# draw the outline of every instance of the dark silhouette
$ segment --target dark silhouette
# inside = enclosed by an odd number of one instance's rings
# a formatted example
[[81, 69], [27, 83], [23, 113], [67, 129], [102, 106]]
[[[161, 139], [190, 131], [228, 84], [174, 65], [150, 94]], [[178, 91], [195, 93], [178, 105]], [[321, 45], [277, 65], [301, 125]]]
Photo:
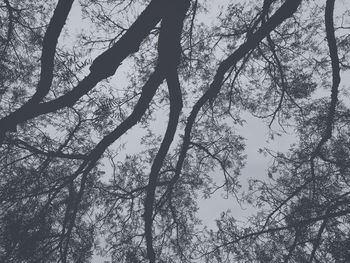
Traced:
[[[95, 253], [117, 262], [348, 262], [350, 258], [350, 205], [349, 112], [347, 93], [341, 86], [341, 74], [347, 75], [350, 41], [348, 9], [335, 12], [335, 0], [315, 1], [300, 0], [224, 1], [227, 9], [220, 11], [214, 26], [204, 18], [214, 10], [207, 10], [205, 1], [191, 0], [109, 1], [83, 0], [78, 3], [71, 0], [58, 0], [54, 5], [41, 1], [27, 1], [3, 0], [0, 6], [0, 148], [0, 262], [91, 262]], [[250, 180], [248, 189], [240, 191], [240, 174], [245, 164], [244, 135], [238, 133], [238, 126], [244, 125], [247, 114], [266, 123], [272, 139], [281, 133], [293, 133], [296, 141], [287, 152], [274, 152], [270, 149], [259, 150], [272, 160], [265, 179], [263, 172]], [[217, 221], [217, 229], [208, 230], [197, 219], [198, 202], [201, 197], [211, 198], [215, 192], [221, 192], [243, 205], [251, 205], [255, 211], [244, 223], [237, 221], [238, 211], [224, 212]], [[125, 154], [138, 139], [127, 132], [142, 127], [143, 133], [137, 154]], [[68, 30], [81, 9], [84, 30], [76, 34]], [[165, 128], [163, 138], [157, 135], [157, 126]], [[128, 140], [123, 150], [120, 139], [125, 136]], [[117, 75], [126, 67], [129, 76]], [[162, 121], [158, 114], [167, 116], [166, 126]], [[219, 6], [221, 1], [213, 1], [208, 5]], [[220, 180], [216, 175], [220, 169], [223, 176]], [[260, 131], [256, 131], [257, 136], [263, 137]]]

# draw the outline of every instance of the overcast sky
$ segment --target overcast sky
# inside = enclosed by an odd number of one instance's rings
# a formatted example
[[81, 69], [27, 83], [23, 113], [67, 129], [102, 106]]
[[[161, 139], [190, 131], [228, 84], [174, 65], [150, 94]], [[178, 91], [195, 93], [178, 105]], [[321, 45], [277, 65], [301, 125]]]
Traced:
[[[258, 178], [264, 180], [268, 180], [267, 169], [271, 162], [271, 158], [262, 155], [258, 153], [259, 148], [263, 148], [268, 147], [273, 150], [278, 151], [285, 151], [289, 148], [290, 144], [297, 141], [292, 131], [280, 137], [276, 137], [274, 141], [268, 141], [269, 135], [269, 131], [265, 123], [258, 119], [253, 117], [249, 114], [245, 114], [245, 118], [246, 122], [243, 127], [237, 127], [240, 134], [246, 138], [246, 145], [247, 163], [245, 167], [242, 171], [242, 175], [239, 180], [243, 186], [242, 190], [246, 189], [248, 178]], [[205, 225], [211, 228], [215, 228], [215, 219], [219, 217], [221, 212], [231, 209], [234, 213], [238, 220], [243, 219], [251, 214], [253, 210], [245, 205], [242, 209], [234, 198], [224, 199], [221, 192], [217, 192], [212, 198], [199, 201], [200, 207], [198, 215]], [[118, 142], [127, 142], [127, 153], [135, 153], [140, 151], [139, 139], [146, 133], [138, 125]], [[67, 28], [69, 28], [71, 33], [79, 33], [83, 28], [87, 26], [82, 19], [81, 11], [78, 0], [74, 5], [70, 15]], [[203, 21], [210, 24], [214, 22], [217, 14], [221, 8], [224, 8], [228, 1], [218, 0], [208, 2], [210, 13], [202, 17]], [[125, 65], [117, 71], [117, 77], [119, 84], [126, 78], [124, 76], [127, 71], [127, 65]], [[349, 76], [342, 75], [342, 86], [349, 82]], [[336, 9], [340, 9], [342, 4], [349, 4], [349, 0], [340, 0]], [[93, 262], [96, 263], [104, 262], [105, 259], [95, 256]], [[166, 123], [166, 115], [158, 117], [159, 122]], [[165, 125], [157, 125], [163, 129], [165, 129]], [[161, 134], [162, 130], [157, 130]], [[123, 159], [122, 155], [119, 159]]]

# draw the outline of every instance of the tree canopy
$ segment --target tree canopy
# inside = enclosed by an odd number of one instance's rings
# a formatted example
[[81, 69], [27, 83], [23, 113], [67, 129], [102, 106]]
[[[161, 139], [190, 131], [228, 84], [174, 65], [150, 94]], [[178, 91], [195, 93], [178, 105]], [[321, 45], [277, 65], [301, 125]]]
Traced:
[[[0, 262], [93, 262], [94, 255], [99, 255], [112, 262], [277, 262], [350, 262], [350, 113], [349, 94], [350, 6], [347, 0], [233, 0], [229, 1], [185, 0], [60, 0], [54, 1], [0, 0]], [[242, 170], [248, 163], [245, 136], [241, 131], [248, 117], [253, 120], [261, 120], [269, 131], [268, 136], [259, 130], [254, 131], [259, 138], [272, 141], [277, 137], [291, 134], [295, 139], [288, 150], [275, 151], [268, 147], [258, 151], [272, 160], [267, 171], [261, 171], [246, 184], [242, 178]], [[251, 206], [254, 212], [244, 221], [238, 220], [238, 209], [223, 211], [214, 228], [207, 227], [198, 216], [199, 200], [203, 206], [215, 193], [219, 193], [244, 206]]]

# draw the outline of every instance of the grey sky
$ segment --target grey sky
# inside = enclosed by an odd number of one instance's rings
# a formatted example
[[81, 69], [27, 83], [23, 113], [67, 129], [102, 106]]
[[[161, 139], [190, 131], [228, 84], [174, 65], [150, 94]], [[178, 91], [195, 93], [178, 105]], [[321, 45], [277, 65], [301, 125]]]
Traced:
[[[246, 139], [246, 145], [247, 163], [245, 167], [242, 171], [242, 175], [240, 181], [243, 186], [243, 191], [247, 186], [247, 180], [250, 178], [258, 178], [264, 180], [268, 180], [267, 169], [270, 163], [271, 159], [258, 153], [259, 148], [268, 147], [277, 151], [286, 151], [291, 143], [296, 141], [291, 130], [289, 134], [285, 134], [280, 137], [276, 136], [274, 141], [267, 142], [269, 135], [269, 131], [265, 123], [258, 119], [246, 114], [246, 122], [243, 127], [238, 127], [239, 133], [243, 135]], [[199, 201], [200, 207], [198, 214], [199, 218], [204, 222], [202, 223], [210, 228], [215, 228], [215, 219], [219, 217], [220, 213], [228, 209], [232, 210], [237, 219], [243, 219], [255, 211], [245, 205], [246, 210], [242, 210], [234, 198], [224, 199], [219, 190], [212, 198]], [[140, 149], [139, 142], [144, 132], [138, 125], [118, 142], [120, 143], [124, 142], [127, 143], [127, 149], [128, 153], [137, 153]], [[88, 25], [83, 23], [78, 2], [75, 2], [73, 10], [69, 17], [68, 28], [70, 28], [70, 32], [78, 33]], [[214, 23], [217, 14], [220, 9], [219, 6], [225, 6], [229, 1], [218, 1], [208, 1], [208, 7], [209, 13], [203, 16], [203, 22]], [[127, 72], [128, 68], [126, 64], [122, 69], [118, 69], [117, 76], [113, 78], [118, 80], [118, 85], [121, 85], [124, 78], [123, 74]], [[349, 84], [349, 75], [343, 75], [342, 85]], [[98, 263], [103, 262], [105, 259], [95, 256], [93, 262]], [[349, 4], [349, 1], [341, 0], [338, 7], [339, 9], [342, 4]], [[158, 119], [163, 119], [160, 115]], [[161, 134], [162, 130], [157, 130]]]

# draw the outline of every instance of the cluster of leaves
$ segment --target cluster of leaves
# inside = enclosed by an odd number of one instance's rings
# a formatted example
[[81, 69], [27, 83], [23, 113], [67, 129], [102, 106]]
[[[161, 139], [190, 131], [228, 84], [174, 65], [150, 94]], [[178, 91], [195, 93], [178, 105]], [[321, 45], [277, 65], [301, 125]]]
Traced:
[[[347, 75], [349, 38], [348, 5], [334, 7], [334, 0], [277, 0], [225, 2], [215, 21], [207, 21], [219, 5], [219, 1], [191, 0], [112, 1], [86, 0], [30, 1], [2, 0], [0, 8], [0, 262], [91, 262], [94, 253], [116, 262], [344, 262], [349, 262], [350, 184], [349, 112], [347, 93], [339, 83], [340, 76]], [[241, 192], [240, 174], [246, 162], [244, 135], [239, 133], [247, 115], [262, 119], [272, 133], [293, 132], [297, 142], [285, 153], [263, 150], [273, 160], [267, 178], [252, 178], [247, 192]], [[212, 197], [216, 192], [253, 206], [256, 212], [244, 222], [237, 221], [235, 213], [223, 212], [216, 229], [209, 229], [202, 225], [197, 213], [199, 200]], [[79, 34], [71, 30], [80, 11], [83, 22]], [[131, 130], [141, 135], [137, 136], [128, 134]], [[139, 150], [132, 149], [132, 145], [139, 145]]]

